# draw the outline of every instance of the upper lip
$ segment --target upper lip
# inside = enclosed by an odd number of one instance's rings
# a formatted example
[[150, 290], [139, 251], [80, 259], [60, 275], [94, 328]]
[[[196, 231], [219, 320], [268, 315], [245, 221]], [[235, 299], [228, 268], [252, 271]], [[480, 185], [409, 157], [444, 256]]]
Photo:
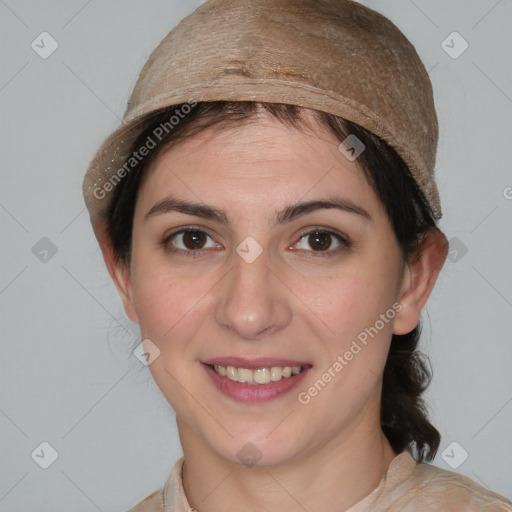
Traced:
[[230, 366], [240, 368], [253, 369], [277, 367], [283, 367], [290, 366], [288, 367], [301, 366], [312, 366], [306, 362], [283, 358], [258, 357], [256, 358], [230, 357], [216, 357], [201, 362], [207, 365]]

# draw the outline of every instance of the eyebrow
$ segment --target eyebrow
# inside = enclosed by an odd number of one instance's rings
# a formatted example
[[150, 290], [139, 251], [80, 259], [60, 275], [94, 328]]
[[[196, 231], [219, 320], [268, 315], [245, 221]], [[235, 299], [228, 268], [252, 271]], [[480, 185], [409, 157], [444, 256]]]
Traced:
[[[288, 206], [279, 212], [274, 219], [273, 226], [290, 222], [304, 215], [320, 209], [336, 209], [341, 211], [358, 215], [368, 220], [371, 220], [371, 216], [366, 210], [347, 199], [339, 197], [333, 197], [331, 198], [321, 199], [301, 202]], [[169, 196], [158, 202], [145, 214], [145, 220], [151, 217], [172, 212], [177, 212], [206, 219], [215, 221], [225, 225], [229, 224], [228, 217], [224, 211], [208, 205], [189, 202]]]

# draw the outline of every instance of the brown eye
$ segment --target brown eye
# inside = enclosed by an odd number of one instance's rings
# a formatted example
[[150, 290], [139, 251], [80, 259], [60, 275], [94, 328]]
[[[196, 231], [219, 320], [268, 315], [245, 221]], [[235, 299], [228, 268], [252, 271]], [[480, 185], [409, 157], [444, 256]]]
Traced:
[[164, 248], [172, 253], [179, 253], [185, 255], [199, 255], [207, 249], [219, 247], [208, 234], [201, 230], [188, 228], [169, 235], [162, 240], [162, 244]]
[[308, 235], [308, 242], [313, 249], [323, 251], [329, 249], [331, 245], [332, 241], [332, 237], [328, 233], [314, 232]]
[[304, 234], [296, 245], [300, 249], [304, 250], [307, 252], [319, 253], [334, 254], [345, 248], [349, 248], [350, 246], [348, 239], [341, 235], [334, 232], [318, 229], [314, 230]]
[[206, 240], [206, 236], [204, 232], [198, 231], [188, 231], [183, 234], [183, 243], [186, 248], [192, 250], [197, 249], [201, 249]]

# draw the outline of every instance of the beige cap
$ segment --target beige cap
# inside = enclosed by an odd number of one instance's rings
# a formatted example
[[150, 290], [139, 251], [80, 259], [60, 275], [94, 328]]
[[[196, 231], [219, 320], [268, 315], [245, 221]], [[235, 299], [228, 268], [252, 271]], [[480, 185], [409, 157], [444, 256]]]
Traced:
[[431, 84], [426, 70], [412, 45], [392, 22], [378, 13], [352, 0], [209, 0], [180, 22], [162, 41], [152, 53], [141, 72], [132, 94], [121, 126], [105, 140], [89, 166], [83, 184], [84, 197], [95, 232], [103, 220], [115, 185], [127, 172], [122, 170], [134, 140], [148, 124], [149, 114], [164, 107], [195, 101], [253, 101], [290, 104], [326, 112], [354, 122], [385, 140], [405, 161], [437, 218], [441, 217], [440, 201], [434, 177], [438, 125]]

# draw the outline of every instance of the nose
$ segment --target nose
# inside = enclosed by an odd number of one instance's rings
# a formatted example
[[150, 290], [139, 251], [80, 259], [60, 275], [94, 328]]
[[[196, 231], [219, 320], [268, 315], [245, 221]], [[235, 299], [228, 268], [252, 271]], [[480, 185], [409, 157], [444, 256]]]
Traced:
[[219, 290], [219, 298], [215, 311], [216, 322], [240, 339], [251, 340], [257, 340], [285, 328], [291, 322], [292, 312], [289, 302], [291, 294], [274, 269], [270, 267], [265, 249], [251, 264], [235, 254], [233, 267], [222, 281]]

